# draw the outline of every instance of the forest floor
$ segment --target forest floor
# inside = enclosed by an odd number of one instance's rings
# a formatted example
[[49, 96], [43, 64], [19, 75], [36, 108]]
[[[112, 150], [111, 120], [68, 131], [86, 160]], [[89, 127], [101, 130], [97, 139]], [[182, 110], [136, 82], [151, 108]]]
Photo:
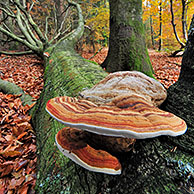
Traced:
[[[18, 95], [4, 94], [0, 92], [0, 194], [33, 194], [36, 178], [35, 169], [36, 171], [36, 136], [30, 122], [31, 117], [28, 114], [28, 110], [33, 106], [23, 106]], [[44, 62], [32, 55], [26, 56], [17, 56], [19, 57], [0, 55], [0, 73], [1, 79], [12, 82], [20, 86], [25, 92], [33, 97], [35, 103], [38, 98], [43, 87], [43, 67], [40, 65]], [[182, 57], [177, 57], [173, 58], [168, 56], [168, 54], [163, 52], [157, 52], [153, 50], [149, 50], [150, 57], [155, 73], [155, 77], [167, 88], [177, 80], [180, 72]], [[93, 57], [94, 53], [82, 52], [82, 56], [88, 59], [90, 59], [100, 64], [103, 62], [107, 54], [107, 48], [103, 48], [100, 52]]]

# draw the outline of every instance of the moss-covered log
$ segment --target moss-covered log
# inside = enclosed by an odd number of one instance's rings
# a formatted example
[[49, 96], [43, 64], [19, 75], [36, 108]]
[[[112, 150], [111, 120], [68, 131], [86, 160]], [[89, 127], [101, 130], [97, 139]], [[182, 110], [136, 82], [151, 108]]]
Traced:
[[33, 103], [34, 103], [33, 100], [33, 98], [29, 95], [24, 92], [20, 87], [13, 83], [0, 79], [0, 91], [6, 94], [10, 94], [21, 95], [20, 99], [21, 99], [22, 102], [25, 106], [25, 104], [29, 104], [29, 105]]
[[[77, 166], [76, 166], [66, 158], [61, 155], [57, 149], [54, 142], [55, 136], [58, 131], [64, 127], [64, 126], [50, 117], [48, 113], [46, 113], [45, 108], [46, 102], [51, 98], [62, 95], [75, 96], [85, 87], [90, 87], [105, 77], [106, 73], [102, 70], [100, 66], [94, 63], [91, 63], [83, 59], [63, 42], [63, 44], [57, 46], [52, 53], [50, 58], [46, 61], [45, 78], [45, 86], [38, 103], [33, 113], [33, 123], [36, 130], [37, 135], [38, 155], [39, 160], [37, 170], [37, 193], [59, 193], [66, 190], [76, 188], [82, 188], [79, 182], [79, 171], [77, 171]], [[68, 49], [63, 49], [66, 47]]]

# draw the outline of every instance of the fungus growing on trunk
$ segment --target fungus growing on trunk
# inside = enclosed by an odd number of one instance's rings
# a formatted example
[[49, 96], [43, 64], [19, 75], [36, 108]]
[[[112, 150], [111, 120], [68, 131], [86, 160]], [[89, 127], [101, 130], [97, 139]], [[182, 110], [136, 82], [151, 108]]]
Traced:
[[167, 94], [166, 90], [160, 82], [140, 72], [136, 71], [121, 71], [123, 72], [119, 72], [111, 73], [105, 78], [90, 89], [82, 91], [80, 94], [81, 97], [97, 104], [103, 104], [111, 102], [115, 97], [136, 95], [140, 96], [146, 100], [147, 101], [156, 106], [158, 106], [163, 103], [167, 96]]
[[66, 96], [62, 97], [58, 97], [51, 99], [47, 102], [46, 109], [50, 115], [65, 125], [86, 131], [85, 133], [71, 128], [65, 128], [58, 132], [56, 136], [56, 142], [58, 147], [63, 154], [85, 168], [97, 172], [101, 172], [109, 174], [121, 174], [121, 167], [119, 161], [107, 152], [100, 150], [95, 150], [87, 144], [87, 140], [84, 136], [86, 136], [92, 139], [90, 142], [96, 144], [101, 144], [97, 142], [104, 142], [100, 145], [108, 144], [105, 146], [108, 150], [115, 151], [130, 151], [133, 147], [135, 139], [140, 139], [151, 138], [163, 135], [177, 136], [185, 133], [187, 126], [185, 121], [171, 113], [160, 110], [157, 106], [161, 105], [166, 98], [166, 90], [159, 82], [137, 71], [133, 71], [129, 72], [118, 72], [110, 74], [91, 89], [81, 92], [79, 99]]
[[[92, 148], [92, 147], [85, 143], [75, 146], [75, 141], [77, 137], [79, 143], [80, 138], [80, 134], [81, 132], [75, 129], [66, 127], [62, 129], [57, 133], [56, 138], [56, 142], [57, 146], [62, 153], [76, 163], [85, 168], [91, 171], [98, 172], [115, 175], [121, 174], [121, 166], [117, 158], [113, 156], [107, 152], [102, 150], [96, 150]], [[72, 137], [73, 135], [73, 138], [69, 138]]]
[[182, 134], [186, 132], [187, 127], [185, 121], [171, 113], [163, 111], [149, 103], [135, 94], [127, 98], [120, 99], [119, 103], [121, 104], [120, 107], [116, 106], [104, 106], [106, 105], [99, 106], [89, 101], [65, 96], [63, 97], [57, 97], [49, 100], [46, 106], [46, 109], [50, 115], [59, 121], [66, 125], [101, 135], [129, 138], [141, 139], [157, 137], [157, 136], [164, 135], [177, 136]]

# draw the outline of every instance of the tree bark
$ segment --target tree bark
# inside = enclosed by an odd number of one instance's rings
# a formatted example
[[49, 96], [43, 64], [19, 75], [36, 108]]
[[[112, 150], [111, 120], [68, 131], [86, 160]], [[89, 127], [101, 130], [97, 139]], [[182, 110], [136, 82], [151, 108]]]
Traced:
[[[36, 185], [37, 193], [61, 193], [70, 190], [72, 194], [80, 191], [85, 192], [87, 188], [84, 189], [80, 181], [80, 177], [84, 178], [82, 174], [86, 171], [75, 165], [60, 153], [59, 152], [55, 144], [55, 134], [65, 126], [51, 118], [45, 110], [46, 102], [51, 98], [62, 95], [75, 96], [84, 88], [92, 86], [107, 75], [99, 65], [90, 62], [82, 58], [74, 51], [72, 42], [65, 40], [55, 47], [46, 62], [45, 77], [45, 86], [35, 110], [32, 112], [33, 119], [33, 123], [37, 136], [38, 161], [37, 172], [37, 183]], [[85, 182], [84, 187], [87, 187]]]
[[101, 67], [105, 68], [109, 72], [121, 71], [132, 70], [136, 70], [141, 71], [148, 75], [152, 76], [153, 71], [145, 44], [144, 35], [144, 29], [142, 21], [142, 1], [140, 0], [110, 0], [110, 27], [109, 48], [108, 55]]
[[181, 70], [179, 78], [177, 82], [169, 88], [168, 93], [168, 97], [166, 103], [166, 109], [175, 112], [183, 118], [191, 128], [190, 130], [189, 130], [191, 134], [193, 134], [194, 122], [194, 115], [193, 111], [194, 105], [194, 57], [194, 17], [193, 17], [189, 32], [189, 36], [185, 51], [183, 55]]
[[152, 15], [150, 15], [150, 28], [151, 36], [152, 46], [154, 50], [155, 48], [155, 44], [154, 35], [153, 22]]
[[187, 34], [186, 23], [187, 9], [188, 5], [187, 4], [187, 0], [182, 0], [182, 19], [181, 17], [182, 21], [182, 27], [183, 37], [185, 40], [186, 42], [187, 40]]

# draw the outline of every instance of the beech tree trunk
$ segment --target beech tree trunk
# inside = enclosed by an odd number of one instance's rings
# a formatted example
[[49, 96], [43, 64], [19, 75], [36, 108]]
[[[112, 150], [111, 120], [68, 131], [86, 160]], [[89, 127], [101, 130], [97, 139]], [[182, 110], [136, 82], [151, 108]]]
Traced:
[[99, 66], [82, 58], [74, 51], [72, 39], [65, 40], [49, 50], [50, 56], [46, 61], [45, 80], [45, 86], [40, 98], [33, 113], [33, 122], [37, 135], [37, 148], [38, 158], [36, 192], [40, 193], [101, 194], [127, 194], [131, 193], [136, 194], [157, 194], [191, 194], [194, 184], [194, 123], [194, 117], [193, 113], [194, 105], [194, 97], [193, 93], [194, 89], [192, 84], [194, 80], [194, 49], [194, 33], [192, 29], [187, 48], [184, 55], [183, 61], [183, 65], [179, 81], [169, 89], [169, 94], [167, 102], [163, 108], [167, 109], [186, 120], [188, 125], [188, 130], [185, 135], [174, 137], [163, 136], [156, 138], [143, 140], [139, 140], [135, 143], [133, 151], [126, 153], [112, 153], [119, 158], [122, 165], [122, 174], [118, 176], [91, 172], [77, 165], [60, 153], [55, 144], [55, 135], [64, 126], [52, 118], [45, 110], [46, 102], [52, 97], [64, 95], [74, 96], [85, 87], [90, 87], [107, 75]]
[[[178, 140], [182, 143], [183, 139], [187, 141], [187, 144], [182, 144], [186, 147], [190, 147], [193, 151], [194, 149], [194, 111], [193, 113], [194, 107], [194, 17], [193, 17], [189, 32], [189, 35], [185, 51], [183, 55], [181, 70], [179, 78], [177, 82], [168, 89], [168, 97], [166, 101], [165, 108], [171, 112], [172, 112], [178, 115], [184, 119], [187, 123], [189, 127], [188, 132], [188, 136], [184, 136]], [[187, 140], [183, 137], [187, 137], [188, 139]]]
[[184, 49], [185, 45], [180, 39], [177, 33], [176, 28], [176, 24], [174, 22], [175, 19], [174, 18], [173, 4], [173, 0], [170, 0], [170, 6], [171, 16], [172, 18], [171, 23], [173, 28], [174, 34], [176, 38], [176, 39], [180, 45], [182, 49], [183, 47]]
[[105, 68], [109, 72], [135, 70], [141, 71], [152, 77], [153, 71], [145, 43], [144, 36], [144, 29], [142, 21], [142, 0], [109, 0], [110, 8], [110, 27], [109, 48], [108, 55], [101, 67]]

